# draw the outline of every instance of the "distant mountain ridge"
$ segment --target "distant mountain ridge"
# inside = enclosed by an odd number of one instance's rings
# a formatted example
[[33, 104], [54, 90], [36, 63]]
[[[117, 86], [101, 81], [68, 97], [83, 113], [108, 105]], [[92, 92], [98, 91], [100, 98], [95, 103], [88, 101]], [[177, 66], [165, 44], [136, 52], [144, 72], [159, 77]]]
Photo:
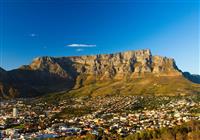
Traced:
[[43, 95], [47, 93], [65, 91], [69, 91], [82, 88], [88, 85], [101, 82], [112, 81], [132, 80], [133, 85], [134, 83], [134, 79], [148, 77], [148, 76], [159, 77], [181, 77], [185, 80], [183, 77], [184, 75], [178, 68], [175, 63], [174, 59], [158, 56], [152, 56], [150, 49], [145, 49], [147, 50], [129, 51], [111, 54], [107, 54], [86, 56], [59, 57], [41, 57], [35, 58], [31, 64], [22, 66], [16, 70], [7, 71], [0, 69], [0, 98], [27, 97], [32, 97], [39, 96]]
[[200, 75], [195, 74], [191, 74], [188, 72], [183, 72], [184, 77], [193, 82], [196, 83], [200, 84]]

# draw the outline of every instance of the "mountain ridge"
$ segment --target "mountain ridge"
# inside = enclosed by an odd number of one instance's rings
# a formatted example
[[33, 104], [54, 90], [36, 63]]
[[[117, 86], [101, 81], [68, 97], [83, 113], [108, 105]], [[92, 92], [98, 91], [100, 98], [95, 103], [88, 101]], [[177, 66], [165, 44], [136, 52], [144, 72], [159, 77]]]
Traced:
[[183, 73], [177, 67], [174, 59], [160, 56], [153, 56], [149, 49], [144, 49], [146, 50], [128, 51], [110, 54], [103, 54], [79, 56], [57, 57], [38, 57], [33, 60], [31, 64], [21, 66], [20, 68], [9, 71], [5, 71], [0, 69], [0, 97], [4, 98], [23, 97], [31, 97], [40, 96], [44, 94], [52, 92], [69, 91], [73, 89], [78, 89], [88, 85], [104, 81], [132, 79], [143, 77], [145, 77], [148, 75], [159, 77], [165, 76], [168, 77], [184, 77]]

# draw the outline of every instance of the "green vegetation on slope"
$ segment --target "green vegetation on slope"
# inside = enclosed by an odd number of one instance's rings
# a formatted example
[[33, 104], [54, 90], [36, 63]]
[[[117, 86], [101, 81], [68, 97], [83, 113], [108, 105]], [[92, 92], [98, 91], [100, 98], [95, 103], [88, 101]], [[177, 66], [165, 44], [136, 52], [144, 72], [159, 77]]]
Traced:
[[87, 107], [74, 108], [72, 107], [68, 107], [66, 108], [65, 108], [59, 113], [54, 116], [56, 118], [67, 118], [78, 117], [83, 116], [87, 114], [89, 114], [93, 111], [89, 108]]
[[158, 77], [152, 76], [146, 76], [148, 77], [143, 77], [131, 79], [123, 80], [111, 80], [96, 82], [90, 82], [89, 84], [85, 84], [78, 88], [75, 88], [69, 91], [67, 91], [56, 93], [50, 93], [43, 96], [42, 95], [42, 100], [48, 102], [56, 102], [63, 99], [68, 99], [72, 98], [77, 97], [77, 98], [82, 97], [86, 98], [87, 97], [103, 96], [122, 95], [124, 96], [129, 95], [146, 95], [167, 96], [187, 95], [196, 94], [200, 94], [200, 85], [198, 84], [193, 83], [187, 80], [183, 77], [181, 76], [173, 77], [168, 77], [162, 76]]
[[192, 83], [189, 81], [180, 76], [181, 77], [156, 77], [150, 76], [152, 77], [144, 77], [126, 80], [118, 81], [116, 80], [104, 81], [91, 84], [85, 85], [80, 88], [69, 91], [67, 94], [73, 97], [88, 96], [96, 96], [115, 95], [172, 95], [170, 96], [177, 95], [185, 95], [195, 93], [200, 93], [200, 85]]

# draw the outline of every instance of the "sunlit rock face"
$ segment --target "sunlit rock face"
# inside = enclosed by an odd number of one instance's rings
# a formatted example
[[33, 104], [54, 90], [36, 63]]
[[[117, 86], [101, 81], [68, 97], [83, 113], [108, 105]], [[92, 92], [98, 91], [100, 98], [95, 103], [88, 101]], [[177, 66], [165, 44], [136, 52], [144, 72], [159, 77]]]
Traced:
[[147, 50], [129, 51], [112, 54], [103, 54], [87, 56], [60, 57], [41, 57], [35, 58], [31, 64], [22, 66], [18, 69], [13, 70], [8, 72], [0, 68], [0, 96], [5, 97], [10, 95], [14, 96], [31, 97], [45, 94], [46, 93], [67, 90], [84, 86], [84, 84], [89, 84], [92, 82], [96, 82], [104, 80], [116, 80], [127, 79], [131, 78], [134, 79], [135, 77], [148, 75], [163, 76], [178, 76], [182, 75], [181, 71], [177, 67], [173, 59], [159, 56], [152, 56], [151, 52], [148, 48]]
[[78, 57], [73, 57], [69, 58], [73, 63], [74, 61], [74, 67], [77, 71], [78, 74], [87, 74], [93, 76], [95, 76], [100, 79], [114, 78], [115, 79], [122, 79], [128, 76], [141, 75], [147, 73], [151, 74], [164, 75], [168, 75], [168, 74], [176, 76], [177, 75], [181, 75], [181, 73], [178, 69], [173, 59], [157, 56], [152, 56], [150, 50], [141, 50], [137, 51], [129, 51], [120, 53], [105, 55], [88, 56]]

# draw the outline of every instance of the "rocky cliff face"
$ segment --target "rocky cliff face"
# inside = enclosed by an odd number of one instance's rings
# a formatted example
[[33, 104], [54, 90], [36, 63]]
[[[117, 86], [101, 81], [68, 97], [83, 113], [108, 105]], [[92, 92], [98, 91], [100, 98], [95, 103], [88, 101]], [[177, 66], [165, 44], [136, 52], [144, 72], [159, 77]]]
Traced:
[[34, 59], [32, 63], [28, 65], [23, 66], [18, 69], [7, 72], [1, 69], [0, 70], [0, 96], [10, 95], [9, 91], [12, 87], [12, 96], [23, 96], [28, 97], [41, 95], [45, 93], [65, 90], [69, 90], [73, 88], [79, 88], [87, 84], [99, 81], [113, 80], [132, 79], [137, 77], [141, 77], [146, 75], [163, 76], [181, 76], [182, 74], [180, 70], [177, 67], [173, 59], [159, 56], [152, 56], [150, 50], [140, 50], [136, 51], [130, 51], [112, 54], [97, 55], [89, 56], [60, 57], [59, 58], [49, 57], [41, 57]]
[[150, 50], [141, 50], [137, 51], [129, 51], [121, 53], [112, 54], [104, 55], [84, 56], [76, 57], [65, 57], [57, 58], [47, 57], [37, 58], [33, 61], [31, 65], [27, 66], [28, 69], [35, 70], [47, 71], [65, 78], [74, 78], [79, 75], [84, 74], [94, 76], [99, 80], [103, 79], [101, 80], [112, 78], [121, 79], [127, 76], [142, 75], [140, 74], [150, 73], [160, 75], [165, 75], [169, 76], [169, 74], [173, 76], [181, 75], [181, 73], [178, 69], [173, 59], [168, 58], [159, 56], [152, 56]]

